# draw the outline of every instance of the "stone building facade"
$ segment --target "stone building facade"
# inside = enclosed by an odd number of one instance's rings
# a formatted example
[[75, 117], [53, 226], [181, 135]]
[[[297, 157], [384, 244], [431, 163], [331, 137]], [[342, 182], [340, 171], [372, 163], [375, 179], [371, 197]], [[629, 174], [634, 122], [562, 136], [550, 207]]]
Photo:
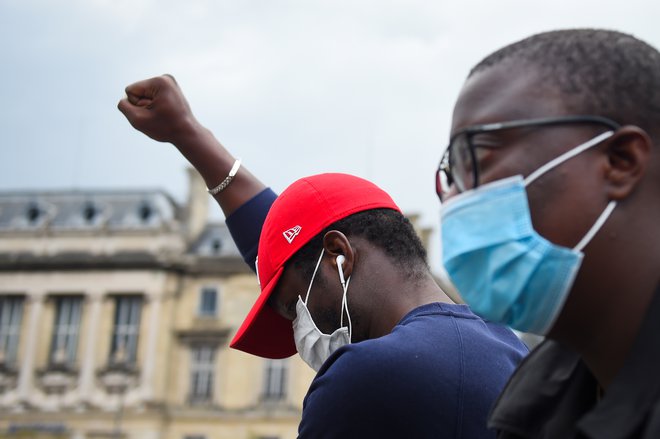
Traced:
[[25, 192], [0, 192], [0, 438], [30, 437], [49, 438], [259, 439], [296, 438], [303, 397], [315, 373], [296, 356], [283, 360], [266, 360], [227, 348], [228, 344], [258, 294], [256, 279], [241, 259], [224, 224], [207, 222], [208, 196], [200, 178], [191, 169], [189, 199], [181, 206], [166, 193], [156, 190]]

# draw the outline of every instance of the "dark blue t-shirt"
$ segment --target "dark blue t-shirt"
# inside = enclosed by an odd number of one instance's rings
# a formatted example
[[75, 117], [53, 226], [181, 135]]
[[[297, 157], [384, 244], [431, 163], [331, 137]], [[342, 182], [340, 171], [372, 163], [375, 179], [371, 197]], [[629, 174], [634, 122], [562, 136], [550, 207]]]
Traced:
[[[303, 403], [303, 412], [298, 434], [303, 438], [495, 438], [495, 432], [486, 429], [486, 419], [491, 406], [518, 363], [528, 351], [525, 345], [509, 330], [501, 326], [485, 322], [470, 311], [466, 305], [432, 303], [414, 309], [401, 320], [391, 333], [382, 337], [348, 345], [337, 350], [324, 364], [312, 383]], [[246, 262], [254, 267], [261, 225], [276, 195], [268, 189], [258, 195], [227, 218], [227, 224]]]
[[382, 337], [348, 345], [339, 349], [324, 364], [311, 385], [304, 402], [303, 415], [299, 430], [300, 437], [307, 438], [495, 438], [495, 432], [486, 429], [486, 421], [490, 408], [512, 372], [527, 350], [512, 332], [500, 326], [488, 324], [472, 313], [466, 305], [433, 303], [416, 308], [403, 318], [391, 333]]

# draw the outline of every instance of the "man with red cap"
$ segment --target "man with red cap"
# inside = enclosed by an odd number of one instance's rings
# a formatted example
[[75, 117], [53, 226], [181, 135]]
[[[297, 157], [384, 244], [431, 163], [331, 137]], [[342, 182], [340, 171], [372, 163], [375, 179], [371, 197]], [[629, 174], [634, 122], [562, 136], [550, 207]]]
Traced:
[[[308, 265], [310, 272], [312, 262], [321, 261], [320, 252], [335, 259], [332, 269], [344, 292], [341, 298], [341, 309], [338, 302], [335, 312], [339, 318], [345, 317], [348, 321], [347, 331], [331, 339], [348, 341], [353, 334], [346, 294], [351, 277], [351, 268], [354, 264], [354, 251], [346, 236], [350, 228], [348, 224], [341, 228], [343, 232], [324, 233], [324, 240], [337, 247], [329, 248], [319, 242], [311, 243], [317, 235], [337, 222], [353, 215], [376, 209], [384, 209], [377, 215], [372, 214], [355, 217], [375, 218], [371, 221], [397, 222], [401, 216], [398, 208], [389, 195], [373, 184], [360, 178], [344, 174], [322, 174], [301, 179], [289, 186], [273, 203], [264, 223], [259, 242], [257, 272], [261, 288], [261, 294], [233, 340], [231, 346], [249, 353], [268, 358], [284, 358], [300, 352], [306, 362], [317, 371], [330, 353], [323, 337], [316, 337], [310, 345], [308, 332], [312, 332], [313, 326], [303, 327], [302, 314], [309, 316], [305, 309], [309, 306], [319, 307], [321, 303], [317, 297], [311, 296], [314, 271], [308, 288], [292, 287], [284, 274], [287, 263], [294, 266], [297, 259], [300, 265]], [[411, 236], [412, 243], [405, 245], [412, 258], [419, 252], [419, 243], [415, 236]], [[307, 245], [313, 245], [317, 253], [303, 258], [294, 256]], [[319, 321], [318, 325], [336, 326], [334, 320], [329, 322]], [[398, 248], [391, 252], [393, 257], [398, 257], [403, 248]], [[298, 294], [302, 291], [308, 291], [304, 298]], [[350, 233], [363, 235], [367, 230]], [[297, 329], [307, 332], [297, 334]], [[310, 278], [305, 275], [302, 280]]]
[[200, 173], [226, 215], [231, 233], [246, 262], [257, 272], [261, 293], [230, 346], [266, 358], [284, 358], [297, 353], [318, 372], [305, 398], [299, 437], [458, 438], [495, 437], [486, 427], [487, 412], [510, 375], [527, 350], [509, 329], [480, 320], [466, 305], [455, 304], [435, 282], [426, 261], [426, 253], [410, 222], [405, 218], [389, 195], [367, 180], [344, 174], [321, 174], [298, 180], [277, 196], [246, 170], [195, 118], [173, 77], [161, 76], [130, 85], [118, 107], [134, 127], [154, 139], [173, 143]]

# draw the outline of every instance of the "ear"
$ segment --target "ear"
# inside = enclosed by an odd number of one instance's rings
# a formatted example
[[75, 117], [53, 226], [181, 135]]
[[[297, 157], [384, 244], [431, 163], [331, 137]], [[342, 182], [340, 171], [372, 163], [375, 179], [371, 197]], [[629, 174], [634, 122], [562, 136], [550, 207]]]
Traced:
[[653, 143], [649, 135], [642, 129], [636, 126], [628, 125], [620, 128], [608, 142], [606, 151], [608, 160], [605, 171], [605, 178], [609, 184], [608, 194], [611, 200], [621, 200], [626, 198], [631, 194], [645, 174], [650, 161]]
[[355, 259], [355, 252], [348, 239], [342, 232], [335, 230], [331, 230], [326, 233], [323, 238], [323, 245], [326, 253], [331, 259], [335, 272], [337, 269], [337, 257], [342, 256], [345, 258], [341, 265], [345, 280], [351, 275]]

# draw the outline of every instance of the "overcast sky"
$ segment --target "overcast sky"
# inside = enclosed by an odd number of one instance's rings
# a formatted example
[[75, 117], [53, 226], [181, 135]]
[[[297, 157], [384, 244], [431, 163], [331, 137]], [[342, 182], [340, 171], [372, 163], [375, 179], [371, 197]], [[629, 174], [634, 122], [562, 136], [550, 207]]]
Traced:
[[[439, 206], [434, 190], [434, 172], [446, 143], [453, 104], [469, 68], [497, 48], [537, 32], [565, 27], [604, 27], [629, 32], [660, 48], [660, 2], [649, 0], [618, 2], [566, 0], [542, 1], [436, 1], [336, 0], [332, 1], [200, 0], [0, 0], [0, 190], [30, 189], [163, 188], [183, 202], [187, 191], [185, 161], [172, 146], [155, 142], [134, 131], [115, 107], [128, 83], [164, 73], [174, 74], [199, 118], [250, 169], [278, 192], [297, 177], [325, 171], [349, 172], [371, 179], [389, 192], [405, 211], [421, 213], [423, 225], [437, 227]], [[216, 208], [213, 218], [223, 218]]]

